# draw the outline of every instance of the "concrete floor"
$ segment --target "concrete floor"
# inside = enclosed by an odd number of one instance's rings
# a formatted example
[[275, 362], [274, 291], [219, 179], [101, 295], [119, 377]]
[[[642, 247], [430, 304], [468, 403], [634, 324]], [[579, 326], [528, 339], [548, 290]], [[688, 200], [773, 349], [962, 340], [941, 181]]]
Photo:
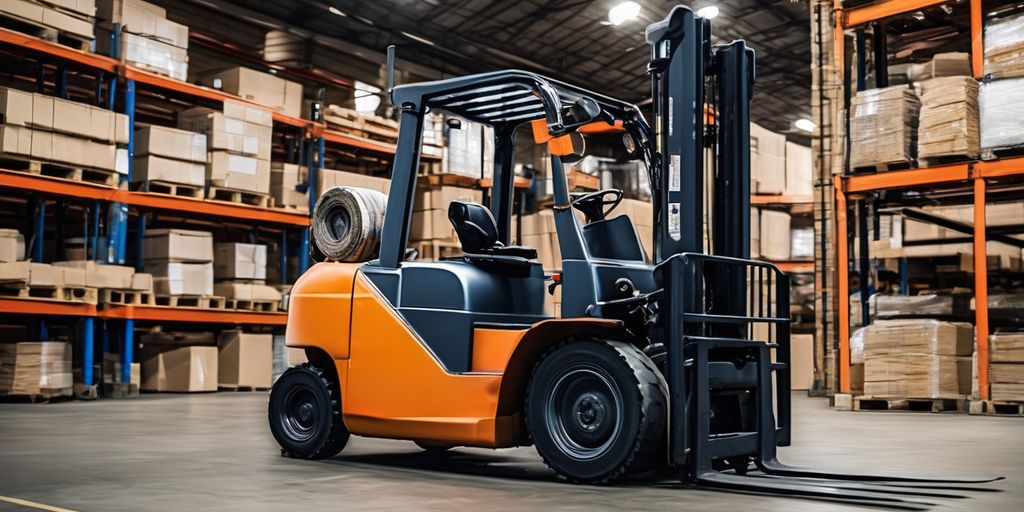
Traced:
[[[807, 500], [734, 494], [681, 488], [668, 482], [655, 485], [634, 483], [612, 487], [578, 486], [557, 482], [530, 447], [499, 451], [460, 449], [440, 460], [421, 453], [412, 443], [354, 438], [338, 458], [319, 462], [282, 459], [266, 425], [265, 393], [222, 393], [207, 395], [156, 395], [129, 400], [107, 400], [44, 405], [0, 404], [0, 495], [79, 511], [160, 510], [380, 510], [539, 510], [552, 508], [587, 511], [620, 509], [639, 510], [801, 511], [852, 510], [851, 506]], [[940, 501], [935, 510], [1020, 510], [1024, 494], [1024, 418], [972, 417], [951, 414], [834, 412], [823, 399], [795, 399], [795, 445], [781, 452], [786, 463], [865, 471], [908, 472], [936, 475], [1003, 475], [1008, 479], [985, 487], [1002, 492], [972, 492], [967, 499]], [[29, 509], [6, 503], [0, 497], [0, 511]]]

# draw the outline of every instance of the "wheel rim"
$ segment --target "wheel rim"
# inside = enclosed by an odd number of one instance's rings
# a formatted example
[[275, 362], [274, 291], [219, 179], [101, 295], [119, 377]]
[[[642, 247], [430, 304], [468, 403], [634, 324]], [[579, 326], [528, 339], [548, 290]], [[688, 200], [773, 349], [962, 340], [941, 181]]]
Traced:
[[623, 402], [621, 394], [606, 371], [594, 365], [581, 363], [569, 367], [553, 384], [546, 403], [546, 424], [553, 441], [560, 451], [577, 460], [591, 460], [606, 453], [622, 430], [622, 416]]
[[320, 427], [321, 406], [312, 389], [304, 386], [296, 386], [289, 390], [284, 398], [279, 419], [284, 431], [291, 440], [298, 442], [304, 442], [316, 436]]

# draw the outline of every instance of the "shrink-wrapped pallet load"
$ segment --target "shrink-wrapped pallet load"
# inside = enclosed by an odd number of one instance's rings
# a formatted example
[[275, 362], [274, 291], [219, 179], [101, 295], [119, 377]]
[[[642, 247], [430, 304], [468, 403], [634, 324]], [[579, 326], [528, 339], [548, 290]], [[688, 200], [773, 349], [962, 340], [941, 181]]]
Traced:
[[984, 73], [996, 79], [1024, 76], [1024, 14], [986, 22], [984, 36]]
[[920, 103], [914, 91], [905, 85], [861, 91], [853, 98], [850, 122], [850, 135], [851, 143], [850, 164], [851, 168], [868, 167], [885, 164], [909, 162], [915, 160], [918, 119]]
[[971, 357], [973, 350], [973, 329], [970, 324], [946, 322], [932, 319], [880, 320], [865, 328], [863, 337], [864, 353], [864, 394], [871, 397], [912, 398], [960, 398], [971, 391]]
[[918, 133], [918, 146], [917, 157], [922, 160], [956, 156], [974, 159], [978, 157], [980, 149], [980, 138], [978, 118], [978, 83], [973, 77], [965, 76], [935, 78], [921, 83], [921, 106]]
[[1019, 332], [995, 333], [989, 339], [991, 399], [1001, 401], [1024, 401], [1024, 333]]
[[1010, 148], [1024, 144], [1024, 131], [1021, 127], [1021, 121], [1024, 117], [1024, 78], [1010, 78], [1006, 79], [995, 80], [981, 84], [979, 92], [980, 141], [982, 149], [994, 150]]

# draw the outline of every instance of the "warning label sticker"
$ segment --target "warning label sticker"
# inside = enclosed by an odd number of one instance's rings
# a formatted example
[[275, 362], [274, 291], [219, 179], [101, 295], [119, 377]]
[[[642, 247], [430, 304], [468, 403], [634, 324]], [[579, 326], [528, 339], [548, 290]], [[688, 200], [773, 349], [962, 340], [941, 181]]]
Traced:
[[681, 155], [670, 155], [669, 170], [669, 192], [677, 192], [681, 190]]
[[668, 231], [671, 238], [676, 241], [680, 240], [681, 236], [680, 207], [680, 203], [670, 203], [668, 206]]

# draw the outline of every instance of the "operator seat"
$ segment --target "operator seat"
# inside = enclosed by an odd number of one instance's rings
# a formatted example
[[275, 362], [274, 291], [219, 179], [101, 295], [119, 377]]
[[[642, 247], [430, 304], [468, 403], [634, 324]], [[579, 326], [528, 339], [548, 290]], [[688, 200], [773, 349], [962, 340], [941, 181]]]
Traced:
[[499, 241], [496, 222], [489, 210], [480, 204], [462, 201], [452, 201], [449, 206], [448, 216], [459, 239], [463, 253], [463, 259], [484, 269], [513, 277], [525, 277], [531, 273], [531, 260], [537, 259], [537, 251], [532, 248], [516, 246], [506, 246]]

